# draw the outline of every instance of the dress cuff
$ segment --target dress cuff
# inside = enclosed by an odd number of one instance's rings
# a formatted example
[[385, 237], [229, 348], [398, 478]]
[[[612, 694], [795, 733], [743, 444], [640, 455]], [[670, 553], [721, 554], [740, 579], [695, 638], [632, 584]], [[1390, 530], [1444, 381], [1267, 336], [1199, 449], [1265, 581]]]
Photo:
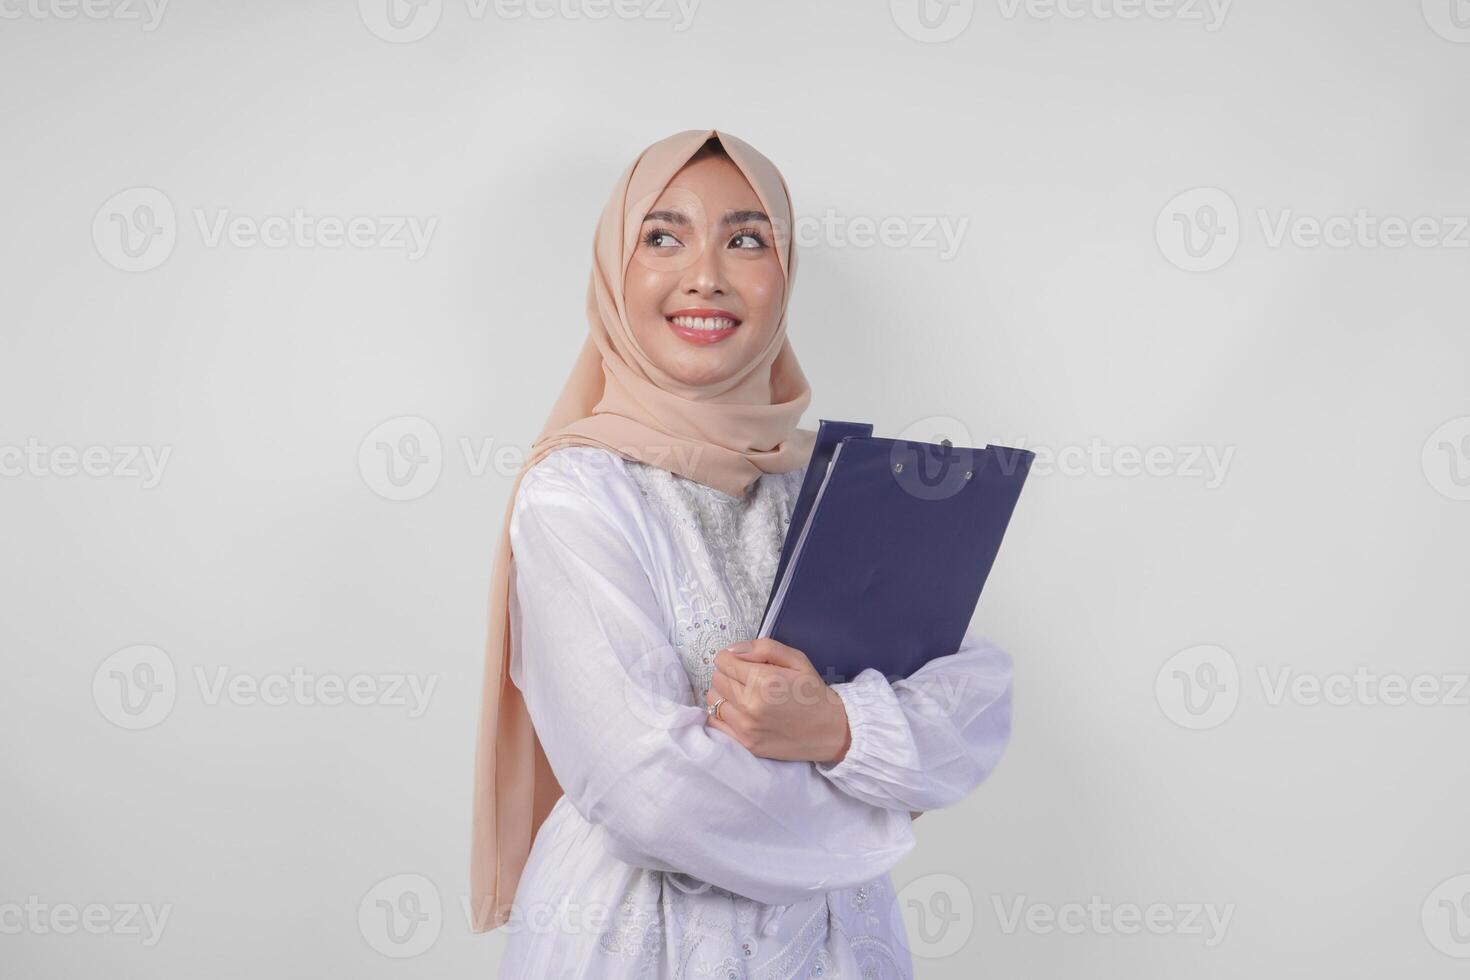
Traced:
[[845, 706], [850, 732], [850, 745], [843, 759], [836, 763], [816, 763], [817, 771], [838, 784], [845, 778], [863, 774], [874, 775], [891, 769], [893, 765], [912, 758], [914, 751], [912, 737], [901, 706], [888, 681], [881, 672], [869, 667], [850, 681], [831, 685]]

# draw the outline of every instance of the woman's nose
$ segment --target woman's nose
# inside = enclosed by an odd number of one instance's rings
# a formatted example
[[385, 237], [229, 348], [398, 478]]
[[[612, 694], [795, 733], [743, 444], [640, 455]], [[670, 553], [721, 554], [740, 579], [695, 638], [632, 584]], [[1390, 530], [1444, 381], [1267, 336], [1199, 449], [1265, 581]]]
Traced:
[[716, 240], [712, 236], [686, 272], [685, 283], [685, 292], [707, 294], [726, 291], [727, 285], [724, 275], [724, 260], [723, 251], [715, 244]]

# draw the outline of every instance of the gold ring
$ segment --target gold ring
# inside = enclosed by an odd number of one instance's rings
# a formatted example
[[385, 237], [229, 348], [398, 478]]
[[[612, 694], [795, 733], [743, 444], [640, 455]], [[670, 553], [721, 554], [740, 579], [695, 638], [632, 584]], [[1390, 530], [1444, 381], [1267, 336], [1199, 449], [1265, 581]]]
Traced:
[[719, 718], [719, 710], [721, 706], [727, 699], [721, 695], [715, 702], [706, 707], [707, 715], [714, 718]]

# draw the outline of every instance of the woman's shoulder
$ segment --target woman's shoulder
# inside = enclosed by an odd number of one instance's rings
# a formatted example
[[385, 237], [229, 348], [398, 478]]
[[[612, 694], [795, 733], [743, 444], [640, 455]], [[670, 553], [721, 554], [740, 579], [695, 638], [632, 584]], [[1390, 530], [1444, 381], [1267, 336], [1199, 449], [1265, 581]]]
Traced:
[[627, 462], [621, 455], [598, 446], [573, 444], [555, 448], [528, 467], [522, 476], [515, 505], [516, 509], [535, 504], [538, 499], [555, 496], [565, 499], [569, 496], [585, 499], [589, 504], [606, 504], [625, 501], [630, 482], [627, 472]]

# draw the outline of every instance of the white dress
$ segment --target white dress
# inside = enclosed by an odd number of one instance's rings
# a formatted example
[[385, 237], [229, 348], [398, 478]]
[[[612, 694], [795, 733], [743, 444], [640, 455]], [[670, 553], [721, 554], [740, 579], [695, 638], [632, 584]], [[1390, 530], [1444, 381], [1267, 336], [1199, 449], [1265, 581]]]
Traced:
[[955, 804], [988, 775], [1004, 750], [1010, 731], [1011, 660], [1004, 651], [970, 631], [957, 651], [892, 684], [871, 668], [836, 688], [848, 713], [852, 745], [837, 765], [759, 759], [726, 734], [707, 726], [704, 706], [716, 651], [755, 636], [804, 471], [762, 476], [743, 499], [593, 446], [555, 449], [525, 473], [512, 511], [511, 671], [564, 793], [538, 832], [516, 895], [500, 976], [517, 980], [657, 978], [910, 978], [914, 972], [889, 872], [916, 843], [910, 814]]

